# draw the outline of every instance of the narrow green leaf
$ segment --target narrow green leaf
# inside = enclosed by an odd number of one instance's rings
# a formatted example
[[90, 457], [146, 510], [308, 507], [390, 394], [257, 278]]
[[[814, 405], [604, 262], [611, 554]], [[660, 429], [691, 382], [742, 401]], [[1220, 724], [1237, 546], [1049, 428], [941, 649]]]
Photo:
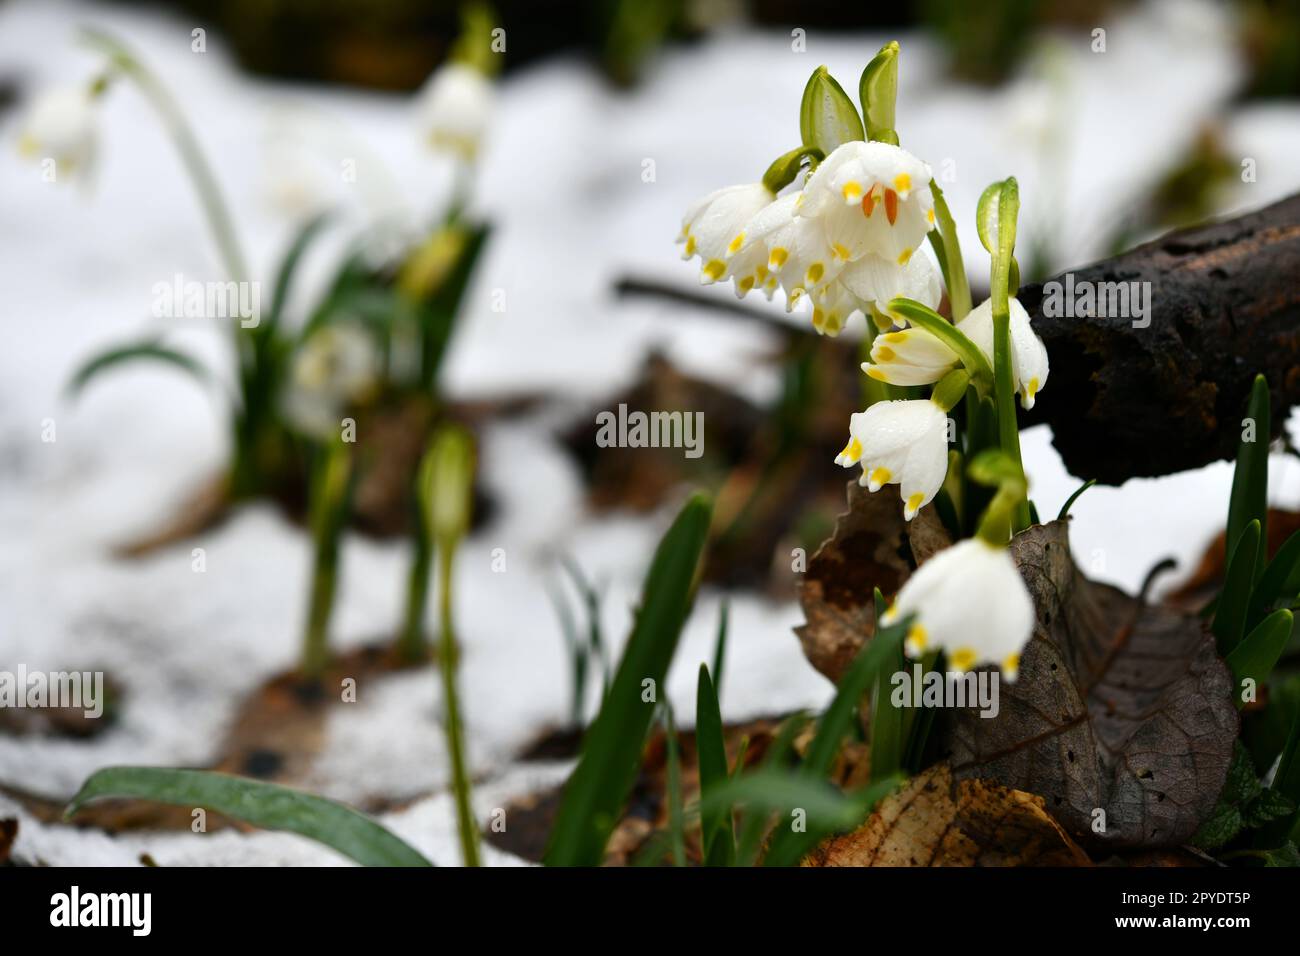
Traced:
[[[1271, 788], [1296, 805], [1300, 807], [1300, 711], [1293, 721]], [[1255, 842], [1255, 847], [1269, 847], [1276, 846], [1288, 840], [1294, 840], [1300, 832], [1300, 808], [1287, 816], [1273, 821], [1260, 829]]]
[[1226, 662], [1233, 674], [1235, 683], [1234, 699], [1239, 709], [1245, 705], [1242, 699], [1242, 683], [1248, 679], [1254, 680], [1256, 689], [1261, 686], [1271, 673], [1290, 638], [1293, 622], [1293, 613], [1285, 608], [1271, 613], [1242, 640], [1227, 656]]
[[734, 859], [735, 849], [731, 806], [705, 803], [716, 788], [728, 781], [729, 777], [722, 721], [718, 699], [706, 665], [701, 664], [697, 684], [696, 740], [701, 802], [701, 830], [705, 864], [711, 866], [730, 866]]
[[670, 843], [674, 865], [678, 867], [686, 867], [685, 840], [685, 821], [684, 802], [681, 778], [681, 765], [676, 726], [671, 706], [665, 699], [663, 706], [666, 749], [666, 786], [667, 794]]
[[827, 775], [843, 739], [850, 727], [859, 703], [884, 669], [897, 660], [910, 618], [880, 629], [858, 654], [841, 680], [835, 696], [819, 722], [816, 733], [803, 763], [803, 773], [819, 779]]
[[584, 741], [581, 758], [565, 789], [545, 857], [547, 865], [598, 865], [637, 774], [643, 744], [655, 705], [643, 697], [648, 688], [655, 696], [663, 692], [664, 680], [690, 607], [697, 570], [709, 528], [712, 507], [706, 497], [698, 493], [688, 501], [659, 545], [646, 578], [641, 606], [609, 692]]
[[812, 74], [805, 88], [800, 109], [800, 129], [803, 145], [821, 150], [827, 157], [837, 147], [847, 142], [865, 140], [865, 133], [857, 109], [840, 85], [830, 75], [825, 66], [820, 66]]
[[[1271, 433], [1269, 388], [1264, 375], [1257, 375], [1253, 383], [1243, 429], [1253, 426], [1253, 441], [1244, 441], [1240, 443], [1231, 492], [1227, 523], [1226, 540], [1231, 548], [1236, 543], [1251, 521], [1258, 521], [1261, 533], [1256, 546], [1262, 551], [1266, 547], [1268, 455], [1268, 446]], [[1257, 574], [1263, 571], [1262, 558], [1253, 568]]]
[[70, 817], [86, 804], [100, 798], [133, 798], [180, 806], [207, 808], [264, 829], [293, 832], [323, 844], [366, 866], [431, 866], [425, 857], [379, 824], [343, 804], [287, 787], [210, 771], [140, 767], [108, 767], [91, 774], [69, 804], [64, 817]]
[[1068, 497], [1059, 512], [1057, 520], [1064, 520], [1068, 518], [1071, 507], [1080, 496], [1090, 488], [1096, 484], [1096, 479], [1090, 479], [1085, 482]]
[[899, 44], [894, 40], [883, 47], [865, 68], [860, 78], [859, 93], [868, 139], [898, 145], [896, 129], [896, 104], [898, 81]]
[[186, 354], [151, 340], [104, 351], [82, 365], [69, 381], [66, 392], [69, 398], [75, 398], [89, 382], [103, 372], [126, 363], [147, 359], [159, 361], [187, 372], [205, 385], [210, 377], [205, 367]]
[[892, 299], [888, 304], [887, 311], [899, 315], [913, 325], [923, 329], [938, 338], [956, 354], [974, 380], [978, 380], [982, 391], [987, 391], [993, 384], [993, 370], [983, 352], [962, 331], [942, 316], [922, 303], [902, 297]]
[[1252, 593], [1246, 627], [1253, 628], [1271, 611], [1280, 605], [1290, 606], [1298, 595], [1288, 590], [1288, 586], [1300, 570], [1300, 530], [1288, 538], [1258, 577], [1258, 581]]
[[269, 313], [257, 327], [261, 330], [272, 330], [281, 319], [291, 286], [299, 265], [307, 249], [315, 238], [320, 234], [331, 216], [328, 211], [309, 218], [299, 229], [281, 261], [274, 283]]
[[[756, 860], [769, 821], [770, 813], [753, 808], [744, 812], [737, 845], [735, 865], [745, 867], [752, 866]], [[799, 711], [783, 721], [762, 759], [759, 772], [780, 768], [792, 752], [795, 738], [802, 732], [809, 722], [808, 715]], [[738, 761], [732, 779], [740, 779], [743, 775], [743, 762]]]
[[1255, 566], [1258, 555], [1261, 526], [1257, 520], [1252, 520], [1244, 529], [1234, 549], [1226, 570], [1224, 584], [1220, 593], [1212, 626], [1220, 656], [1227, 657], [1242, 639], [1254, 578]]
[[729, 626], [729, 600], [724, 598], [720, 606], [718, 628], [713, 659], [712, 676], [714, 692], [719, 701], [721, 697], [722, 677], [725, 660]]
[[895, 653], [892, 661], [885, 661], [878, 671], [875, 683], [870, 724], [870, 780], [875, 782], [896, 774], [902, 765], [905, 740], [905, 720], [908, 714], [904, 709], [894, 706], [892, 700], [892, 676], [903, 666], [904, 660], [900, 650]]

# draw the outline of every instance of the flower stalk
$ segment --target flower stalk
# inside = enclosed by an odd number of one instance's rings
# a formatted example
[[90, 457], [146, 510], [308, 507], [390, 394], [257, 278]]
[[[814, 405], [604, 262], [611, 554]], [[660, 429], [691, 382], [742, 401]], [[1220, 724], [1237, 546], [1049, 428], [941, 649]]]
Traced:
[[337, 439], [326, 446], [316, 467], [311, 486], [310, 523], [314, 547], [314, 558], [307, 619], [303, 642], [301, 672], [309, 679], [319, 679], [328, 661], [328, 626], [334, 603], [341, 532], [346, 520], [352, 468], [350, 451], [346, 443]]
[[462, 859], [465, 866], [478, 866], [480, 862], [478, 829], [473, 815], [470, 784], [457, 682], [459, 648], [454, 629], [452, 587], [455, 555], [461, 541], [469, 529], [475, 466], [473, 440], [465, 430], [457, 426], [445, 426], [435, 434], [422, 469], [422, 495], [426, 503], [428, 524], [425, 532], [437, 548], [440, 629], [439, 658], [444, 710], [444, 727], [450, 760]]

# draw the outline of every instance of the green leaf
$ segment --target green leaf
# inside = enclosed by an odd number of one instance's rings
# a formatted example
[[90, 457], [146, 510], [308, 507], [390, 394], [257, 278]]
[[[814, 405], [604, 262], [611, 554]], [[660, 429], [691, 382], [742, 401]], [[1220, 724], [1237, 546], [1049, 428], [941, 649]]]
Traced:
[[1225, 575], [1211, 629], [1215, 633], [1219, 655], [1226, 658], [1242, 639], [1253, 586], [1256, 560], [1258, 556], [1261, 525], [1257, 520], [1252, 520], [1244, 529], [1233, 550]]
[[830, 75], [825, 66], [820, 66], [812, 74], [805, 88], [800, 109], [800, 129], [803, 146], [818, 148], [827, 157], [837, 147], [847, 142], [865, 140], [865, 133], [856, 108], [841, 86]]
[[896, 651], [892, 661], [885, 661], [878, 671], [875, 683], [870, 724], [870, 781], [875, 782], [896, 775], [902, 766], [905, 741], [905, 710], [892, 704], [892, 676], [905, 664], [901, 651]]
[[813, 166], [825, 158], [825, 154], [818, 147], [803, 145], [787, 152], [773, 161], [762, 178], [763, 185], [773, 194], [778, 193], [792, 182], [800, 172], [804, 159], [811, 160]]
[[1244, 815], [1247, 827], [1257, 828], [1268, 822], [1290, 816], [1296, 809], [1296, 803], [1272, 788], [1262, 789], [1258, 796], [1247, 805]]
[[1300, 852], [1295, 843], [1289, 841], [1282, 846], [1264, 852], [1265, 867], [1300, 867]]
[[[781, 768], [793, 750], [794, 740], [808, 724], [808, 715], [798, 711], [783, 721], [763, 757], [759, 772]], [[770, 815], [755, 808], [745, 811], [737, 844], [735, 864], [739, 866], [752, 866], [757, 858]], [[742, 776], [743, 761], [738, 760], [732, 779], [739, 780]]]
[[684, 803], [681, 778], [681, 765], [676, 727], [671, 706], [665, 699], [663, 706], [666, 750], [666, 788], [667, 792], [670, 844], [674, 865], [678, 867], [686, 867], [685, 838], [685, 822]]
[[1257, 546], [1262, 552], [1254, 571], [1262, 572], [1262, 553], [1267, 541], [1265, 532], [1267, 521], [1267, 483], [1268, 445], [1271, 433], [1269, 388], [1264, 375], [1257, 375], [1253, 383], [1247, 411], [1247, 418], [1254, 423], [1253, 442], [1240, 442], [1231, 493], [1227, 523], [1226, 540], [1230, 546], [1239, 541], [1249, 523], [1256, 520], [1261, 528]]
[[[853, 794], [843, 795], [850, 803], [836, 816], [808, 811], [805, 832], [800, 833], [791, 828], [789, 818], [777, 836], [789, 835], [789, 839], [773, 839], [763, 862], [764, 867], [795, 866], [823, 840], [835, 833], [854, 829], [867, 818], [881, 800], [896, 790], [904, 779], [901, 775], [894, 775], [875, 782], [863, 790]], [[801, 803], [792, 806], [804, 807]]]
[[1300, 531], [1296, 531], [1286, 540], [1260, 575], [1252, 593], [1247, 619], [1247, 628], [1253, 628], [1271, 611], [1279, 605], [1291, 606], [1298, 594], [1288, 588], [1300, 570]]
[[706, 497], [697, 493], [687, 502], [660, 543], [646, 578], [642, 603], [616, 673], [600, 711], [585, 737], [580, 760], [567, 784], [544, 858], [548, 865], [599, 865], [607, 842], [638, 773], [643, 742], [653, 714], [654, 704], [642, 699], [644, 686], [659, 694], [690, 607], [697, 570], [709, 528], [712, 507]]
[[896, 662], [909, 621], [905, 620], [880, 629], [858, 654], [840, 681], [836, 694], [818, 724], [817, 730], [803, 763], [803, 770], [806, 775], [818, 778], [827, 776], [844, 737], [848, 733], [859, 703], [884, 669]]
[[1235, 695], [1238, 708], [1244, 706], [1241, 693], [1244, 680], [1253, 680], [1256, 688], [1260, 687], [1269, 676], [1290, 639], [1293, 622], [1292, 611], [1281, 609], [1271, 614], [1248, 634], [1227, 656], [1226, 663], [1232, 672], [1236, 686]]
[[1192, 845], [1208, 851], [1217, 849], [1228, 843], [1240, 833], [1244, 825], [1244, 819], [1236, 806], [1229, 804], [1219, 804], [1207, 819], [1201, 825], [1191, 840]]
[[1068, 497], [1058, 514], [1058, 520], [1064, 520], [1068, 518], [1070, 510], [1074, 503], [1083, 493], [1096, 484], [1096, 479], [1090, 479], [1085, 482]]
[[723, 669], [725, 661], [729, 624], [729, 600], [724, 598], [720, 606], [718, 628], [713, 659], [712, 679], [715, 695], [720, 702]]
[[147, 359], [166, 363], [189, 373], [205, 385], [210, 377], [206, 369], [197, 361], [184, 353], [150, 340], [143, 342], [114, 348], [98, 354], [80, 367], [70, 380], [66, 390], [69, 398], [75, 398], [89, 382], [103, 372], [129, 362]]
[[90, 801], [102, 798], [134, 798], [180, 806], [207, 808], [264, 829], [294, 832], [323, 844], [366, 866], [431, 866], [430, 862], [412, 847], [369, 818], [340, 803], [286, 787], [210, 771], [140, 767], [109, 767], [92, 773], [69, 804], [64, 817], [70, 817]]
[[735, 849], [731, 806], [709, 804], [709, 810], [705, 812], [703, 801], [707, 801], [714, 790], [728, 781], [729, 777], [722, 722], [718, 700], [706, 665], [700, 664], [697, 686], [696, 742], [701, 801], [701, 833], [706, 866], [730, 866], [734, 859]]
[[258, 325], [258, 329], [268, 331], [274, 328], [281, 319], [291, 286], [299, 265], [307, 249], [315, 238], [320, 234], [330, 217], [330, 212], [322, 212], [303, 223], [282, 259], [275, 279], [269, 313], [264, 321]]
[[897, 145], [899, 141], [896, 132], [896, 100], [897, 96], [899, 44], [894, 40], [883, 47], [865, 68], [860, 78], [859, 93], [868, 139]]
[[[1273, 780], [1272, 788], [1300, 808], [1300, 712], [1292, 722], [1290, 733]], [[1274, 846], [1289, 839], [1294, 839], [1300, 828], [1300, 810], [1296, 810], [1286, 817], [1275, 820], [1261, 829], [1256, 842], [1257, 847]]]
[[922, 303], [902, 296], [888, 302], [887, 311], [899, 315], [913, 325], [933, 334], [952, 350], [984, 391], [991, 387], [993, 382], [993, 370], [982, 350], [954, 325], [942, 316]]

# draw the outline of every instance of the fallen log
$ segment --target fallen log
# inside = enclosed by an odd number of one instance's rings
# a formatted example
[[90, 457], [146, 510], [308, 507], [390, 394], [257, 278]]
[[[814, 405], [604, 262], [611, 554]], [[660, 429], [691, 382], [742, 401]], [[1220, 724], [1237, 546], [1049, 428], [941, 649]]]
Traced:
[[1230, 220], [1183, 229], [1086, 268], [1071, 270], [1045, 283], [1022, 287], [1018, 296], [1049, 350], [1051, 379], [1031, 413], [1022, 413], [1022, 425], [1044, 422], [1052, 426], [1054, 443], [1071, 474], [1116, 485], [1131, 477], [1165, 475], [1235, 456], [1252, 379], [1262, 372], [1271, 386], [1273, 435], [1281, 434], [1289, 408], [1300, 403], [1300, 195]]

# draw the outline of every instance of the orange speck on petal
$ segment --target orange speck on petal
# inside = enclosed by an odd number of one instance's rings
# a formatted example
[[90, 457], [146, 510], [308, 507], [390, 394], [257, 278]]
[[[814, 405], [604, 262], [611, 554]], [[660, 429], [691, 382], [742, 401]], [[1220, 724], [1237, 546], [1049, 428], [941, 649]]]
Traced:
[[886, 189], [884, 197], [884, 202], [886, 214], [888, 221], [891, 226], [895, 224], [898, 213], [898, 195], [893, 189]]

